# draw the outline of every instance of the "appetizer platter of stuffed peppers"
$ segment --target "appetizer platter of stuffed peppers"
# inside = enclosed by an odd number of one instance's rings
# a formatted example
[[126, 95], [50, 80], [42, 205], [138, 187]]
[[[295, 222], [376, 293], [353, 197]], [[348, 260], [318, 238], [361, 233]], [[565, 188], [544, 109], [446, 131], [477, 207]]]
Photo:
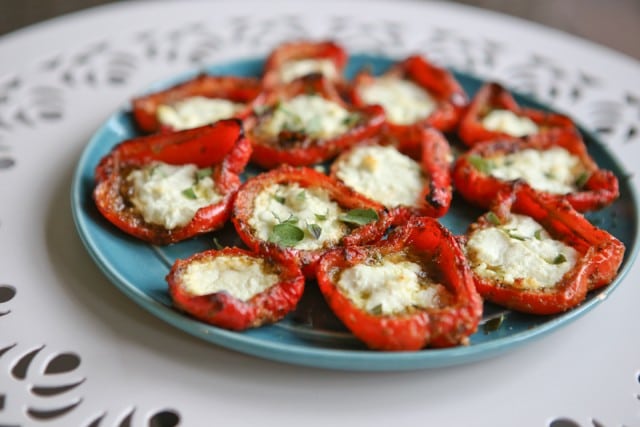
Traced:
[[617, 162], [599, 142], [565, 114], [558, 113], [499, 84], [440, 67], [421, 54], [395, 59], [349, 51], [333, 41], [293, 40], [278, 45], [262, 57], [213, 64], [205, 70], [157, 84], [143, 94], [132, 94], [130, 108], [114, 113], [95, 134], [82, 155], [73, 184], [74, 219], [91, 256], [113, 283], [132, 299], [167, 322], [202, 339], [249, 354], [290, 363], [345, 369], [408, 369], [452, 365], [487, 358], [539, 337], [585, 314], [617, 286], [628, 264], [637, 229], [634, 195]]

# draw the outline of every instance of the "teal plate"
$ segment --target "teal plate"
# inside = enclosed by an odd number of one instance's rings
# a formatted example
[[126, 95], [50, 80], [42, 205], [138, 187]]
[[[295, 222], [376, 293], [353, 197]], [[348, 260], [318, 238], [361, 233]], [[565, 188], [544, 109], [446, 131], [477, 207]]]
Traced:
[[[153, 246], [137, 240], [121, 232], [104, 219], [95, 207], [91, 196], [94, 185], [94, 170], [99, 161], [119, 142], [137, 135], [129, 111], [119, 111], [110, 117], [97, 131], [85, 149], [77, 166], [72, 185], [72, 211], [78, 232], [89, 253], [110, 281], [134, 301], [168, 323], [199, 338], [224, 347], [263, 358], [294, 364], [333, 369], [368, 371], [392, 371], [433, 368], [467, 363], [495, 356], [540, 337], [578, 318], [603, 301], [620, 283], [629, 270], [637, 251], [638, 209], [633, 189], [618, 162], [593, 135], [583, 132], [590, 154], [601, 167], [613, 171], [620, 181], [621, 196], [612, 206], [587, 216], [592, 222], [613, 234], [626, 245], [627, 251], [618, 276], [609, 286], [590, 294], [581, 305], [568, 312], [553, 316], [534, 316], [517, 313], [486, 303], [482, 322], [467, 346], [444, 349], [426, 349], [415, 352], [381, 352], [369, 350], [346, 330], [327, 307], [315, 283], [308, 283], [303, 297], [296, 310], [279, 323], [243, 332], [232, 332], [203, 323], [174, 308], [164, 279], [174, 261], [213, 247], [214, 237], [224, 245], [243, 246], [230, 224], [223, 230], [166, 247]], [[455, 233], [462, 234], [468, 225], [483, 212], [454, 196], [452, 208], [440, 221]], [[208, 67], [207, 73], [258, 76], [262, 72], [263, 60], [249, 59]], [[392, 59], [375, 56], [355, 55], [350, 59], [346, 72], [348, 79], [362, 67], [369, 67], [375, 73], [381, 73], [391, 65]], [[483, 82], [469, 75], [456, 73], [457, 78], [471, 97]], [[195, 72], [155, 85], [149, 91], [155, 91], [193, 77]], [[546, 107], [518, 94], [515, 98], [523, 105], [544, 109]]]

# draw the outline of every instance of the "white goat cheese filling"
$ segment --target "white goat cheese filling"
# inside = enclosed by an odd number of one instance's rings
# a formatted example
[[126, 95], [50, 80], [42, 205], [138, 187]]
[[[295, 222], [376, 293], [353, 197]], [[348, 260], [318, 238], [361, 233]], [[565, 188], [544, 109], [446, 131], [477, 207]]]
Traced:
[[494, 109], [483, 118], [481, 123], [485, 129], [493, 131], [500, 132], [516, 137], [521, 137], [537, 133], [539, 128], [537, 126], [532, 120], [527, 117], [519, 116], [511, 111], [503, 109]]
[[226, 99], [214, 98], [208, 98], [200, 96], [196, 96], [181, 100], [169, 105], [159, 105], [156, 112], [157, 117], [159, 122], [176, 130], [184, 130], [206, 125], [217, 121], [234, 117], [241, 109], [245, 107], [243, 103], [235, 103]]
[[283, 83], [288, 83], [297, 78], [311, 74], [319, 73], [329, 79], [333, 79], [338, 75], [334, 62], [327, 59], [303, 59], [288, 61], [281, 65], [280, 70], [280, 81]]
[[372, 83], [364, 85], [359, 89], [359, 94], [363, 101], [368, 104], [377, 104], [383, 106], [388, 121], [395, 124], [402, 125], [406, 125], [414, 123], [427, 117], [436, 109], [436, 103], [429, 93], [419, 86], [411, 81], [394, 77], [381, 77], [374, 80]]

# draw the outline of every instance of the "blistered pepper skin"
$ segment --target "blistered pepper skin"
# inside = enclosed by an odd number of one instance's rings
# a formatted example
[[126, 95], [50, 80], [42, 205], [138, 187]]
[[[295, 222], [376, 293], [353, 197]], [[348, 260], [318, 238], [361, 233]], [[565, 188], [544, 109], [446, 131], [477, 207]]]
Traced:
[[[625, 250], [624, 244], [607, 232], [594, 226], [565, 200], [558, 199], [536, 192], [526, 184], [521, 184], [512, 192], [500, 194], [492, 211], [495, 218], [505, 222], [512, 213], [529, 216], [542, 225], [545, 230], [554, 238], [572, 247], [580, 254], [575, 266], [563, 276], [562, 280], [551, 288], [543, 289], [533, 289], [505, 284], [483, 278], [474, 273], [477, 291], [487, 300], [514, 310], [533, 314], [546, 315], [561, 313], [573, 308], [582, 302], [589, 291], [608, 285], [615, 277], [622, 262]], [[492, 221], [485, 215], [471, 225], [468, 234], [476, 230], [494, 225]]]
[[538, 133], [572, 130], [575, 126], [572, 120], [566, 115], [529, 108], [521, 107], [515, 100], [511, 93], [498, 83], [490, 82], [482, 86], [474, 96], [466, 111], [461, 118], [458, 130], [459, 137], [466, 145], [471, 147], [480, 142], [493, 140], [511, 136], [503, 132], [485, 128], [482, 122], [483, 118], [492, 110], [496, 109], [507, 110], [521, 117], [527, 118], [534, 122], [539, 129]]
[[239, 256], [258, 257], [253, 253], [242, 249], [229, 247], [221, 250], [209, 250], [195, 254], [184, 260], [176, 260], [166, 278], [169, 288], [169, 292], [176, 307], [202, 321], [226, 329], [239, 331], [277, 322], [295, 308], [304, 291], [304, 277], [294, 260], [281, 257], [264, 257], [278, 273], [278, 282], [262, 292], [245, 301], [237, 298], [226, 292], [220, 292], [203, 295], [193, 295], [184, 287], [183, 278], [185, 270], [193, 263], [205, 262], [220, 256], [227, 257]]
[[494, 156], [511, 154], [525, 149], [546, 150], [556, 147], [562, 148], [578, 158], [588, 174], [588, 178], [577, 191], [566, 194], [547, 194], [554, 199], [566, 199], [578, 212], [594, 211], [607, 206], [615, 201], [619, 196], [619, 186], [617, 178], [611, 171], [600, 169], [588, 153], [585, 145], [577, 130], [566, 130], [534, 136], [527, 141], [510, 137], [503, 137], [497, 140], [479, 143], [466, 152], [459, 156], [454, 165], [452, 175], [454, 186], [467, 201], [488, 209], [499, 193], [509, 192], [513, 187], [516, 181], [504, 181], [478, 169], [473, 163], [473, 158], [488, 159]]
[[139, 130], [145, 133], [152, 133], [162, 131], [173, 131], [170, 127], [164, 125], [158, 120], [157, 111], [159, 106], [172, 104], [193, 97], [217, 98], [247, 105], [233, 117], [242, 119], [252, 111], [253, 103], [262, 92], [262, 86], [259, 80], [254, 78], [230, 76], [217, 76], [201, 74], [194, 78], [161, 91], [134, 98], [132, 102], [132, 112], [134, 120]]
[[303, 188], [318, 187], [328, 191], [330, 198], [345, 209], [353, 209], [358, 208], [374, 210], [379, 215], [379, 220], [356, 228], [342, 238], [337, 245], [348, 246], [372, 242], [381, 239], [389, 225], [390, 218], [386, 215], [383, 206], [378, 203], [372, 201], [332, 178], [328, 176], [309, 168], [289, 166], [285, 165], [259, 175], [248, 180], [244, 183], [236, 195], [233, 208], [232, 219], [236, 231], [244, 243], [252, 250], [259, 253], [280, 252], [295, 259], [298, 263], [306, 277], [315, 277], [318, 262], [321, 256], [328, 251], [331, 247], [309, 250], [296, 249], [295, 247], [282, 247], [272, 242], [262, 240], [257, 237], [249, 221], [254, 211], [254, 201], [260, 192], [275, 184], [297, 183]]
[[[374, 245], [339, 248], [328, 252], [320, 261], [317, 276], [319, 286], [329, 306], [350, 331], [372, 349], [388, 351], [416, 351], [426, 347], [448, 347], [467, 343], [469, 336], [475, 332], [482, 315], [482, 300], [475, 288], [472, 274], [462, 251], [452, 234], [431, 217], [414, 217], [407, 223], [393, 231], [389, 238]], [[342, 271], [372, 258], [404, 250], [410, 250], [429, 260], [452, 296], [450, 304], [439, 308], [423, 308], [400, 314], [374, 314], [355, 305], [338, 287], [337, 282]]]
[[[220, 228], [229, 219], [233, 197], [241, 182], [239, 176], [251, 156], [251, 144], [243, 135], [241, 124], [238, 120], [225, 120], [204, 127], [166, 134], [158, 134], [130, 139], [119, 144], [99, 162], [95, 172], [96, 185], [92, 194], [99, 212], [114, 225], [129, 235], [153, 244], [164, 245], [184, 240], [199, 234]], [[158, 161], [174, 165], [194, 164], [199, 168], [212, 167], [212, 176], [216, 189], [224, 197], [219, 202], [200, 208], [188, 224], [169, 230], [160, 225], [147, 223], [142, 216], [127, 199], [126, 176], [129, 171], [142, 167], [154, 161]]]

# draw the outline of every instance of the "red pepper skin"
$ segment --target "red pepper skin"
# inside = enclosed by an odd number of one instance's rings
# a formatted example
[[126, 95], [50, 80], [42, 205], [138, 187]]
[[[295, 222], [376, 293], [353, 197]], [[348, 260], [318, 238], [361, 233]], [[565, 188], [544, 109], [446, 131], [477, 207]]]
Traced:
[[[410, 132], [410, 128], [414, 125], [421, 125], [427, 127], [432, 127], [443, 132], [449, 132], [456, 128], [468, 103], [468, 96], [460, 84], [450, 72], [431, 63], [422, 56], [414, 55], [396, 64], [386, 72], [384, 76], [410, 80], [428, 92], [436, 101], [438, 105], [435, 111], [425, 118], [411, 125], [400, 125], [391, 123], [387, 120], [386, 126], [391, 134], [403, 139], [403, 133]], [[359, 95], [359, 89], [374, 82], [376, 77], [365, 71], [359, 73], [354, 79], [350, 96], [354, 105], [361, 106], [367, 105]]]
[[248, 301], [241, 300], [226, 292], [220, 292], [198, 296], [192, 295], [183, 285], [182, 276], [189, 265], [195, 262], [205, 262], [220, 256], [242, 256], [257, 257], [257, 255], [245, 250], [233, 247], [229, 247], [221, 250], [209, 250], [195, 254], [184, 260], [176, 260], [166, 278], [169, 288], [170, 295], [177, 307], [202, 321], [223, 328], [233, 330], [243, 330], [277, 322], [295, 308], [303, 293], [304, 287], [304, 277], [294, 260], [280, 257], [266, 258], [272, 265], [279, 277], [279, 281], [268, 289], [254, 296]]
[[147, 133], [152, 133], [164, 130], [172, 130], [158, 121], [157, 110], [160, 105], [168, 105], [189, 98], [197, 96], [209, 98], [218, 98], [246, 104], [246, 108], [239, 112], [235, 118], [245, 118], [252, 111], [252, 104], [262, 91], [262, 86], [258, 79], [253, 78], [230, 76], [217, 76], [201, 74], [193, 79], [176, 85], [165, 90], [132, 99], [132, 111], [134, 120], [140, 131]]
[[549, 194], [549, 198], [566, 199], [579, 212], [598, 210], [610, 204], [619, 197], [619, 187], [617, 178], [611, 171], [600, 169], [588, 153], [586, 146], [577, 130], [576, 129], [540, 134], [533, 136], [527, 141], [511, 137], [503, 137], [497, 140], [479, 143], [463, 154], [456, 161], [452, 171], [454, 185], [465, 199], [479, 206], [488, 208], [499, 193], [508, 191], [514, 186], [514, 181], [507, 181], [501, 180], [479, 170], [470, 161], [474, 156], [484, 158], [512, 153], [526, 149], [546, 150], [556, 147], [562, 147], [572, 154], [578, 157], [585, 167], [589, 177], [580, 190], [565, 195], [555, 194]]
[[[537, 290], [503, 284], [482, 278], [474, 274], [477, 291], [487, 300], [514, 310], [534, 314], [545, 315], [561, 313], [578, 305], [585, 299], [587, 292], [607, 285], [614, 279], [623, 259], [625, 249], [624, 244], [604, 230], [595, 227], [566, 201], [553, 198], [535, 191], [526, 184], [519, 184], [514, 192], [500, 194], [492, 211], [501, 221], [506, 221], [511, 213], [527, 215], [542, 225], [552, 237], [574, 248], [581, 255], [576, 264], [553, 288]], [[469, 227], [469, 232], [492, 225], [485, 214]]]
[[281, 84], [280, 77], [280, 69], [286, 62], [290, 61], [308, 59], [326, 59], [331, 61], [335, 66], [338, 78], [340, 80], [348, 59], [348, 55], [345, 49], [340, 45], [332, 41], [322, 41], [318, 42], [302, 40], [300, 41], [283, 43], [275, 48], [269, 55], [265, 61], [264, 70], [262, 81], [265, 88], [272, 88]]
[[[473, 276], [462, 250], [451, 233], [434, 219], [425, 217], [414, 217], [406, 224], [394, 231], [388, 239], [371, 246], [355, 246], [333, 249], [321, 259], [317, 275], [318, 284], [328, 304], [336, 315], [352, 333], [372, 349], [391, 351], [414, 351], [427, 347], [448, 347], [467, 343], [469, 335], [475, 332], [482, 313], [482, 301], [474, 286]], [[395, 315], [377, 315], [360, 308], [341, 292], [337, 284], [341, 271], [378, 256], [395, 253], [404, 250], [416, 254], [423, 262], [427, 271], [436, 276], [438, 281], [444, 285], [451, 296], [449, 304], [441, 308], [425, 308]]]
[[479, 142], [512, 136], [505, 133], [486, 129], [482, 124], [482, 120], [491, 110], [498, 109], [508, 110], [519, 116], [530, 118], [538, 127], [540, 133], [558, 130], [562, 131], [576, 128], [573, 122], [568, 116], [519, 106], [510, 92], [497, 83], [491, 82], [482, 86], [473, 98], [461, 120], [458, 129], [458, 134], [463, 143], [471, 147]]
[[[116, 146], [108, 155], [102, 158], [95, 171], [96, 184], [93, 195], [97, 208], [104, 217], [121, 230], [135, 237], [153, 244], [164, 245], [180, 241], [221, 227], [229, 219], [233, 195], [241, 183], [239, 176], [249, 159], [251, 152], [251, 145], [243, 136], [241, 124], [239, 120], [231, 119], [202, 127], [168, 134], [158, 134], [136, 138], [125, 141]], [[175, 165], [194, 163], [200, 168], [213, 167], [212, 177], [217, 189], [224, 197], [218, 203], [199, 209], [193, 219], [187, 225], [168, 230], [160, 225], [147, 223], [126, 198], [126, 176], [131, 170], [142, 167], [154, 161], [159, 161]]]
[[311, 250], [297, 249], [293, 247], [282, 247], [274, 243], [257, 238], [249, 222], [254, 210], [254, 199], [263, 191], [274, 184], [297, 183], [303, 188], [314, 187], [319, 187], [329, 192], [330, 197], [345, 209], [366, 208], [374, 209], [379, 216], [379, 220], [356, 228], [342, 238], [338, 245], [345, 246], [369, 243], [381, 239], [389, 226], [391, 218], [387, 216], [382, 205], [372, 201], [332, 178], [309, 168], [284, 165], [251, 178], [244, 183], [236, 195], [231, 218], [237, 233], [244, 243], [254, 252], [263, 253], [279, 252], [295, 259], [306, 277], [310, 278], [315, 277], [318, 261], [331, 247], [327, 247]]
[[[251, 161], [267, 169], [273, 168], [283, 164], [295, 166], [308, 166], [328, 160], [334, 157], [344, 150], [360, 142], [377, 134], [384, 123], [384, 110], [378, 106], [371, 106], [360, 108], [353, 107], [346, 104], [339, 95], [335, 86], [322, 76], [316, 74], [297, 79], [286, 85], [279, 86], [275, 89], [266, 93], [264, 99], [259, 106], [267, 111], [261, 114], [255, 113], [247, 118], [244, 123], [247, 134], [253, 145], [253, 155]], [[281, 131], [276, 138], [268, 137], [257, 132], [257, 127], [260, 122], [270, 115], [280, 101], [293, 98], [298, 95], [314, 93], [341, 106], [350, 112], [361, 116], [357, 123], [344, 133], [335, 137], [326, 139], [311, 137], [302, 132]]]
[[[422, 190], [417, 203], [411, 206], [400, 206], [394, 209], [394, 215], [400, 215], [405, 219], [414, 216], [440, 217], [446, 214], [451, 204], [452, 192], [450, 167], [452, 156], [450, 147], [444, 136], [437, 130], [420, 126], [413, 126], [406, 131], [402, 140], [382, 137], [364, 142], [362, 145], [367, 144], [394, 145], [400, 152], [419, 161], [423, 172], [427, 179], [427, 184]], [[339, 181], [337, 176], [340, 159], [349, 155], [352, 148], [339, 156], [331, 166], [330, 175]]]

